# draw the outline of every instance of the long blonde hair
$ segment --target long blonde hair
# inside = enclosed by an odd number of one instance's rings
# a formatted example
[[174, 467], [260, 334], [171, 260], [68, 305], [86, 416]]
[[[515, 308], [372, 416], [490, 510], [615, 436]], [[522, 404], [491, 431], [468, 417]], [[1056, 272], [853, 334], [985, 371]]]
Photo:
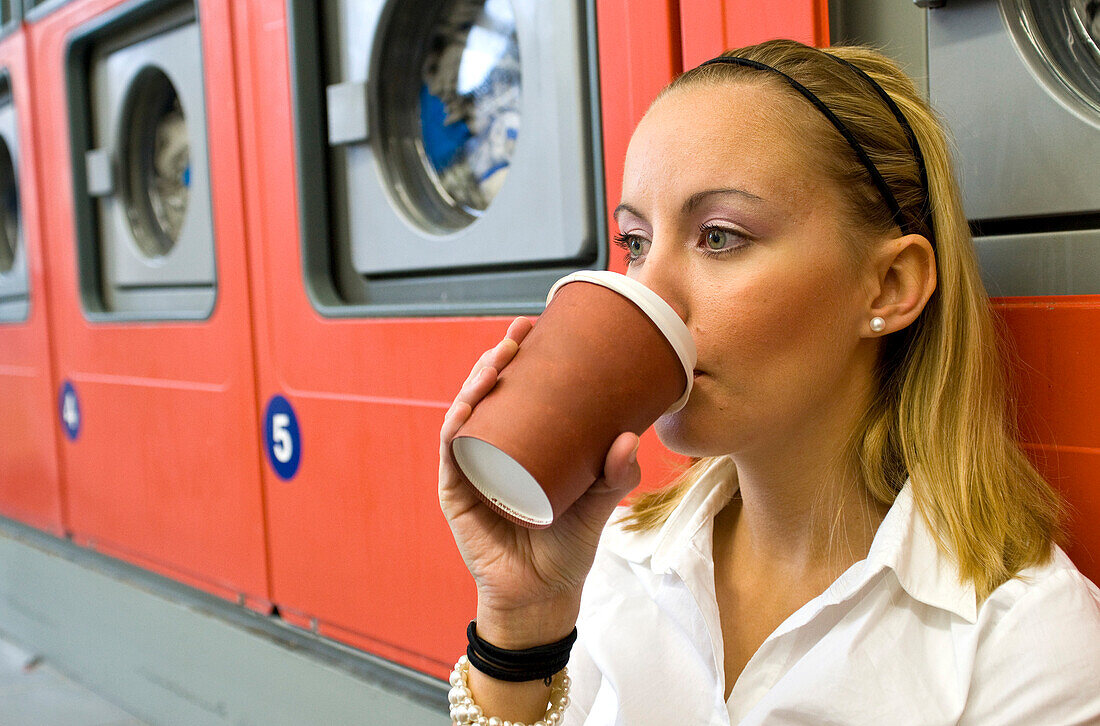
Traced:
[[[884, 339], [877, 373], [879, 392], [852, 439], [853, 453], [859, 460], [862, 483], [874, 499], [889, 506], [908, 476], [917, 507], [935, 536], [940, 550], [956, 562], [962, 582], [972, 582], [980, 600], [1028, 566], [1048, 561], [1052, 543], [1061, 539], [1062, 501], [1032, 466], [1017, 445], [993, 316], [980, 276], [943, 128], [908, 78], [894, 62], [870, 47], [833, 47], [825, 51], [782, 39], [724, 53], [778, 68], [814, 93], [851, 131], [865, 149], [893, 193], [910, 228], [934, 242], [939, 286], [914, 324]], [[852, 217], [871, 229], [886, 232], [894, 227], [893, 217], [851, 147], [825, 122], [818, 142], [830, 176], [845, 190]], [[623, 521], [628, 531], [659, 527], [712, 459], [701, 459], [669, 487], [637, 496]], [[771, 74], [724, 64], [699, 67], [678, 77], [661, 95], [689, 84], [772, 83], [779, 92], [796, 93]], [[903, 128], [867, 81], [826, 54], [842, 58], [866, 72], [890, 95], [912, 127], [926, 163], [931, 211], [923, 215], [925, 199], [916, 159]]]

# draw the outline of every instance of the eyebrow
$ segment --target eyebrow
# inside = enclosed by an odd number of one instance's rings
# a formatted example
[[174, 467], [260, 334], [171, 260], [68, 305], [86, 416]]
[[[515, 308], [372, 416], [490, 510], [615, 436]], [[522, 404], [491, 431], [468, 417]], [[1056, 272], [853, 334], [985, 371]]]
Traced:
[[[691, 212], [709, 197], [719, 195], [736, 195], [755, 202], [765, 201], [760, 197], [743, 189], [733, 188], [717, 188], [697, 192], [688, 197], [682, 206], [681, 213], [685, 215]], [[637, 209], [626, 203], [621, 203], [615, 208], [612, 217], [616, 219], [621, 211], [626, 211], [640, 218], [645, 218]]]

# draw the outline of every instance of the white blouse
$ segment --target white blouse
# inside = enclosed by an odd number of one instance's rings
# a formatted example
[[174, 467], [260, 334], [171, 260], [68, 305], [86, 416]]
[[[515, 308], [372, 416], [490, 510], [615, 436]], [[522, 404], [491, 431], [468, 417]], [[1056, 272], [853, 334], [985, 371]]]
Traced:
[[868, 724], [891, 726], [952, 724], [1044, 726], [1100, 723], [1100, 590], [1076, 569], [1060, 547], [1049, 564], [1023, 571], [1026, 579], [1008, 581], [978, 607], [973, 586], [958, 583], [954, 566], [940, 554], [906, 484], [880, 526], [865, 559], [853, 565], [823, 592], [786, 619], [754, 653], [725, 701], [722, 633], [715, 593], [712, 554], [713, 519], [735, 493], [730, 460], [722, 459], [694, 486], [660, 530], [629, 534], [612, 525], [606, 530], [583, 593], [578, 638], [569, 662], [574, 684], [564, 726], [684, 726]]

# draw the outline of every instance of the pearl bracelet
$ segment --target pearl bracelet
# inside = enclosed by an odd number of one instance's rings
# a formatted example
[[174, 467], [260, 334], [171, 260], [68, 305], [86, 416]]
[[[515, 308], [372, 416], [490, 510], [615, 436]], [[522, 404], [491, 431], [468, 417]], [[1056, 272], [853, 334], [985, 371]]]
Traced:
[[[479, 706], [474, 703], [467, 679], [470, 664], [467, 656], [463, 655], [459, 659], [450, 675], [449, 681], [452, 687], [448, 694], [452, 724], [456, 726], [526, 726], [521, 722], [504, 720], [497, 717], [486, 717]], [[552, 678], [551, 693], [547, 711], [539, 721], [534, 722], [531, 726], [558, 726], [562, 721], [565, 709], [569, 703], [568, 694], [571, 684], [566, 667]]]

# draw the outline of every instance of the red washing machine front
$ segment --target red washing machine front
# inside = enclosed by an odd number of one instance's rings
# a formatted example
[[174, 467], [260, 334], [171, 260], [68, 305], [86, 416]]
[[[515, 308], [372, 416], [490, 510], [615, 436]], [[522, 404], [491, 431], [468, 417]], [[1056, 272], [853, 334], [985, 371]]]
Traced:
[[61, 536], [64, 530], [57, 458], [59, 404], [53, 380], [49, 350], [45, 263], [43, 257], [38, 165], [34, 145], [37, 129], [28, 71], [25, 31], [17, 25], [0, 43], [0, 190], [3, 218], [0, 245], [0, 401], [4, 401], [0, 429], [0, 514]]
[[52, 272], [49, 305], [56, 357], [55, 389], [70, 392], [61, 457], [70, 525], [75, 540], [223, 596], [265, 610], [268, 602], [253, 365], [236, 114], [235, 76], [229, 0], [126, 2], [91, 0], [63, 5], [27, 26], [36, 81], [39, 152], [51, 204], [44, 206], [47, 266]]

